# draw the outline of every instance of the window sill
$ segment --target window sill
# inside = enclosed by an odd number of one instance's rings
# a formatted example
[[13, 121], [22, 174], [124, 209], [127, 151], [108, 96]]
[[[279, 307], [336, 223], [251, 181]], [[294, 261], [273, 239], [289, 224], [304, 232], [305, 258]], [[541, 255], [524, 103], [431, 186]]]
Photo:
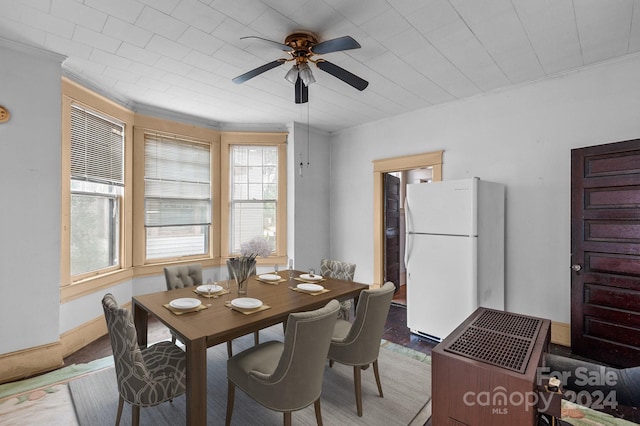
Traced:
[[[162, 275], [164, 266], [182, 263], [201, 263], [204, 269], [226, 266], [226, 259], [191, 259], [187, 261], [158, 263], [138, 266], [131, 268], [119, 270], [92, 277], [61, 287], [61, 292], [60, 303], [63, 304], [78, 298], [101, 291], [105, 290], [124, 281], [137, 277], [157, 275]], [[285, 265], [287, 261], [287, 255], [283, 256], [270, 256], [266, 258], [258, 257], [257, 264], [262, 266], [267, 265]]]
[[60, 303], [62, 304], [70, 301], [108, 288], [114, 285], [132, 278], [133, 276], [133, 270], [130, 268], [107, 273], [94, 277], [89, 278], [61, 287]]

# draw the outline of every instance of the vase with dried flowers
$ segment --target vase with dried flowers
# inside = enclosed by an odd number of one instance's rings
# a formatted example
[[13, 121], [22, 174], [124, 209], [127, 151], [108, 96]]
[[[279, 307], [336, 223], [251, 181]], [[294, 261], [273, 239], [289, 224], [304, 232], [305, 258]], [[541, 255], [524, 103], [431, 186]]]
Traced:
[[255, 274], [256, 264], [256, 258], [259, 256], [266, 257], [270, 255], [272, 251], [270, 244], [266, 239], [259, 237], [254, 237], [253, 239], [241, 244], [241, 257], [235, 257], [227, 260], [227, 265], [230, 277], [232, 276], [235, 279], [238, 286], [238, 294], [247, 294], [248, 277]]

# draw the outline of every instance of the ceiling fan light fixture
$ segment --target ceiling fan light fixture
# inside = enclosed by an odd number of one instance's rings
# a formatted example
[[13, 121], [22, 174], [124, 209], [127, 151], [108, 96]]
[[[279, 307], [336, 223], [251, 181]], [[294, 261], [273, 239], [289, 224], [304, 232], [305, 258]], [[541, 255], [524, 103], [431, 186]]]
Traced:
[[306, 86], [308, 86], [316, 81], [313, 75], [311, 70], [306, 62], [305, 63], [301, 63], [298, 67], [300, 77], [305, 85]]
[[293, 65], [292, 67], [287, 73], [284, 78], [289, 82], [292, 84], [295, 84], [298, 76], [299, 71], [298, 69], [298, 65]]
[[291, 58], [280, 58], [256, 68], [232, 79], [235, 84], [243, 83], [281, 65], [295, 61], [293, 65], [285, 75], [285, 79], [295, 86], [295, 100], [296, 104], [308, 102], [308, 86], [317, 82], [310, 68], [309, 62], [313, 63], [321, 70], [340, 80], [358, 90], [362, 91], [368, 86], [368, 82], [354, 74], [336, 65], [316, 56], [334, 52], [361, 48], [360, 44], [349, 36], [345, 36], [319, 42], [317, 35], [307, 31], [297, 31], [286, 36], [284, 43], [277, 42], [256, 36], [241, 37], [244, 39], [259, 39], [279, 48], [288, 54]]

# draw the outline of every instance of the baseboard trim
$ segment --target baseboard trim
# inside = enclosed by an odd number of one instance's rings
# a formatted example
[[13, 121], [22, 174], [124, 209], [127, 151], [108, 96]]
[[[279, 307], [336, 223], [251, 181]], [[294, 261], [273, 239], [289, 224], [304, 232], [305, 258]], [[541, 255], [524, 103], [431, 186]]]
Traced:
[[0, 355], [0, 383], [5, 383], [29, 377], [59, 368], [63, 366], [63, 359], [60, 342], [56, 342], [48, 344]]
[[[0, 384], [22, 379], [60, 368], [64, 366], [64, 358], [83, 348], [103, 336], [107, 334], [106, 322], [103, 315], [98, 317], [62, 334], [58, 342], [0, 355]], [[132, 303], [128, 302], [122, 306], [130, 309]]]
[[[64, 333], [60, 337], [62, 348], [63, 357], [66, 357], [72, 354], [88, 345], [108, 333], [105, 318], [102, 314], [92, 320]], [[122, 307], [131, 310], [131, 301], [120, 305]]]
[[568, 347], [571, 347], [571, 325], [568, 323], [564, 323], [556, 322], [552, 321], [551, 326], [551, 343], [552, 343]]
[[60, 336], [60, 340], [62, 348], [63, 357], [66, 357], [83, 348], [107, 333], [107, 328], [104, 316], [99, 316], [90, 321], [64, 333]]

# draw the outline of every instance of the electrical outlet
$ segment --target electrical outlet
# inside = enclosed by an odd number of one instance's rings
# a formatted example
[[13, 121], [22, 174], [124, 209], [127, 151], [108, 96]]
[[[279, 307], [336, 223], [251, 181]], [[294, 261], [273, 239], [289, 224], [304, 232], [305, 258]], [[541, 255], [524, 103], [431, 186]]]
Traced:
[[3, 123], [8, 121], [10, 117], [9, 111], [5, 108], [1, 106], [0, 107], [0, 123]]

